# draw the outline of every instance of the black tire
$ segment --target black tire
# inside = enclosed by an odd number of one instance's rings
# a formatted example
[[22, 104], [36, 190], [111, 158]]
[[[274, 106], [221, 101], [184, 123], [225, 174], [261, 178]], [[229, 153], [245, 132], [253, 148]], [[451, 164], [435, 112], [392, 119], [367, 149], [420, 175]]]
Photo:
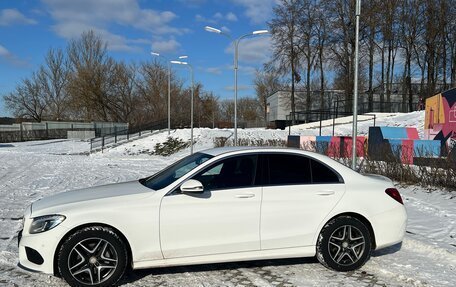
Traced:
[[123, 276], [126, 270], [128, 261], [128, 254], [126, 246], [122, 239], [110, 228], [98, 226], [84, 228], [75, 232], [67, 238], [58, 251], [57, 263], [60, 274], [65, 281], [71, 286], [96, 287], [111, 286], [116, 285]]
[[316, 248], [317, 258], [321, 264], [330, 269], [343, 272], [355, 270], [359, 268], [370, 258], [372, 245], [370, 232], [366, 226], [358, 219], [348, 216], [340, 216], [329, 221], [322, 230], [319, 236]]

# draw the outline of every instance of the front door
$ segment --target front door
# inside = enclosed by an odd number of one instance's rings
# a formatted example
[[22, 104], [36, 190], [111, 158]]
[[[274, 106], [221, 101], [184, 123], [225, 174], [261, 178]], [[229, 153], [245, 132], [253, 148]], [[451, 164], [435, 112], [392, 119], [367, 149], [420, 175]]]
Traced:
[[261, 187], [255, 185], [257, 155], [243, 155], [220, 160], [204, 170], [192, 178], [203, 182], [204, 192], [200, 194], [185, 194], [178, 191], [168, 195], [162, 199], [160, 211], [160, 236], [162, 251], [165, 258], [172, 258], [260, 250], [260, 219]]

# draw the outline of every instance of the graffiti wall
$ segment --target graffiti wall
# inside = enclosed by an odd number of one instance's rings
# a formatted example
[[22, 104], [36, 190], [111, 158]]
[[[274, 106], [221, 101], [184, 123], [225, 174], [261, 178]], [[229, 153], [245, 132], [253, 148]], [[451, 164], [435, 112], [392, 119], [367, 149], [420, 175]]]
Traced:
[[377, 160], [399, 159], [402, 163], [409, 164], [413, 164], [417, 158], [435, 158], [441, 156], [441, 146], [440, 141], [434, 140], [420, 140], [416, 128], [410, 127], [369, 127], [368, 148], [368, 152], [370, 159]]
[[424, 130], [426, 139], [433, 140], [440, 140], [443, 148], [446, 145], [450, 139], [456, 140], [456, 88], [446, 91], [429, 98], [426, 100], [425, 115], [425, 125]]

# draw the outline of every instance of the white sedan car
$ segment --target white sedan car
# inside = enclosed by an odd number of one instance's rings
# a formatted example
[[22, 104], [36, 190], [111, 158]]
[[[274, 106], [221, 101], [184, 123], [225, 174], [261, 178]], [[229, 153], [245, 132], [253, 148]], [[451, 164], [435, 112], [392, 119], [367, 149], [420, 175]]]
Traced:
[[264, 259], [315, 256], [326, 267], [340, 271], [354, 270], [366, 263], [372, 251], [401, 242], [404, 236], [407, 216], [400, 195], [388, 178], [362, 175], [323, 155], [295, 149], [257, 148], [221, 148], [199, 152], [184, 158], [152, 176], [141, 180], [61, 193], [34, 202], [25, 212], [23, 230], [19, 237], [19, 264], [24, 268], [62, 276], [71, 286], [110, 286], [118, 282], [128, 268], [136, 269], [167, 266]]

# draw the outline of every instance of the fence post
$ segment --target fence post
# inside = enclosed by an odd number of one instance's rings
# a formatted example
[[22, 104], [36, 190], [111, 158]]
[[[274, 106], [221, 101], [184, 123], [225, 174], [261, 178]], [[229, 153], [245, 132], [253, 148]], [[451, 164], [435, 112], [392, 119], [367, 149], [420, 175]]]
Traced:
[[90, 141], [90, 154], [92, 151], [93, 138], [91, 138]]
[[101, 147], [103, 153], [104, 144], [105, 140], [105, 136], [102, 136], [102, 142]]
[[23, 139], [23, 125], [21, 121], [20, 126], [20, 140], [22, 143]]
[[114, 128], [114, 133], [115, 139], [115, 143], [117, 143], [117, 129], [115, 125]]
[[49, 139], [49, 132], [48, 128], [48, 124], [46, 121], [45, 125], [46, 129], [46, 139]]
[[374, 113], [374, 128], [376, 125], [376, 115]]
[[319, 129], [319, 136], [321, 136], [322, 122], [322, 112], [320, 109], [319, 114], [319, 122], [320, 120]]

